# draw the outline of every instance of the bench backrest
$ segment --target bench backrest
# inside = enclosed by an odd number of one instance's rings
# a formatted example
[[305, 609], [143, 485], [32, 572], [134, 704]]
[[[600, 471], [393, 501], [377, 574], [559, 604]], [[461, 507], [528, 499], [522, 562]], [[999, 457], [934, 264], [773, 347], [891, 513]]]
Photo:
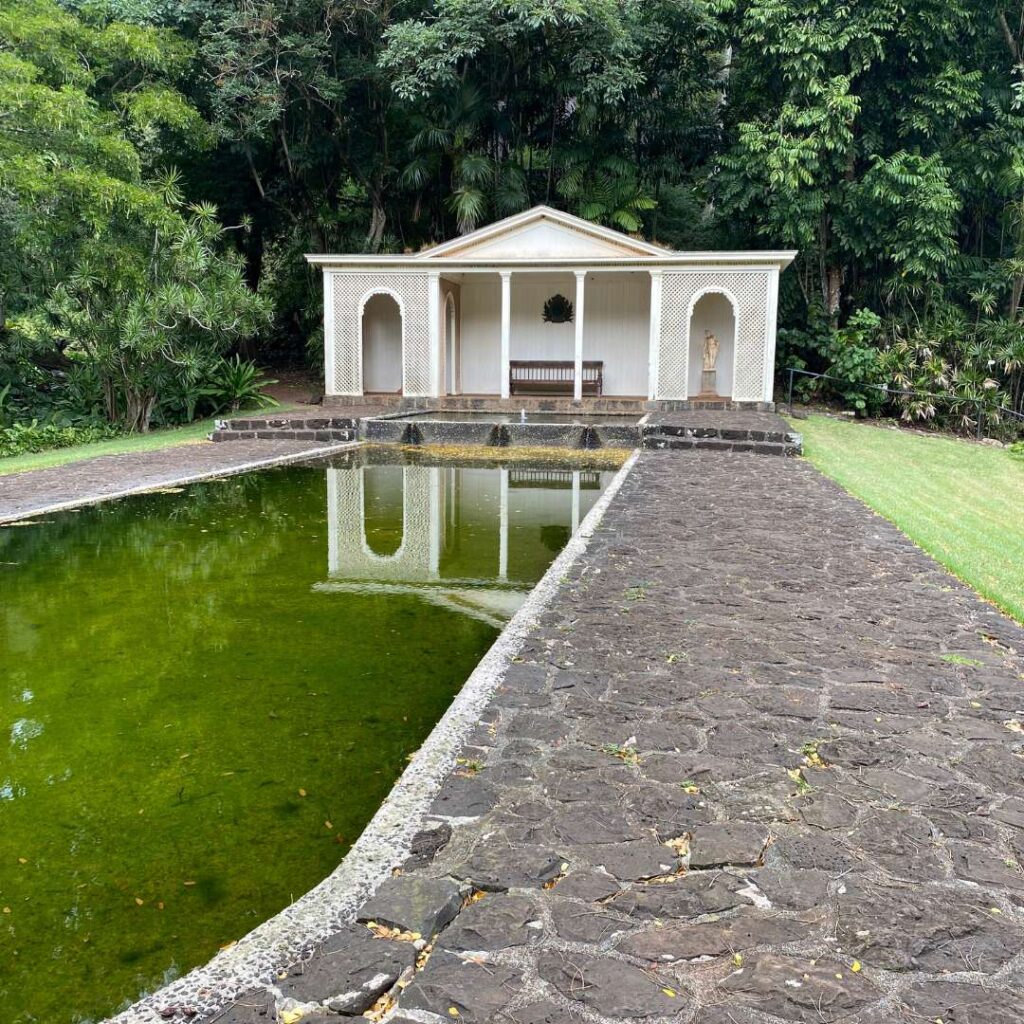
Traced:
[[[528, 360], [530, 361], [510, 361], [510, 377], [517, 382], [535, 381], [570, 382], [574, 379], [575, 365], [573, 361]], [[582, 377], [584, 381], [596, 381], [602, 376], [603, 361], [583, 361], [582, 366]]]

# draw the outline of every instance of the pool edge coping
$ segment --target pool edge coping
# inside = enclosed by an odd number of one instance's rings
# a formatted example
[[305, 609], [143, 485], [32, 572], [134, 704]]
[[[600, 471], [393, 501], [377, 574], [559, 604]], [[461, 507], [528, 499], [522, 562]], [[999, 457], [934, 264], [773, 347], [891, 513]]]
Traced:
[[525, 640], [562, 585], [564, 575], [586, 551], [591, 539], [641, 454], [640, 449], [633, 450], [567, 543], [475, 667], [342, 862], [320, 883], [206, 962], [105, 1020], [102, 1024], [163, 1024], [162, 1010], [171, 1005], [198, 1009], [197, 1020], [221, 1012], [248, 989], [269, 983], [269, 976], [294, 962], [337, 929], [354, 920], [357, 910], [407, 857], [413, 837], [421, 829], [433, 799], [456, 762], [456, 758]]
[[[228, 477], [287, 463], [320, 458], [346, 449], [360, 447], [363, 442], [356, 440], [321, 446], [301, 452], [252, 459], [246, 462], [198, 473], [187, 474], [158, 482], [145, 483], [105, 493], [88, 495], [46, 505], [24, 512], [11, 515], [0, 514], [0, 527], [28, 519], [117, 500], [137, 494], [157, 492], [166, 488], [184, 486], [209, 480]], [[95, 456], [99, 458], [118, 456]]]

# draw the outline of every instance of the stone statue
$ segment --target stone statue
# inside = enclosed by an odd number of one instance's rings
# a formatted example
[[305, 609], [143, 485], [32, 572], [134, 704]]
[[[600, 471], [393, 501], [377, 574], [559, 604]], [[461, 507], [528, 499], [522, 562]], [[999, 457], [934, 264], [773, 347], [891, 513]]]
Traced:
[[715, 334], [709, 330], [705, 330], [705, 334], [703, 350], [703, 371], [714, 371], [720, 347], [720, 343]]

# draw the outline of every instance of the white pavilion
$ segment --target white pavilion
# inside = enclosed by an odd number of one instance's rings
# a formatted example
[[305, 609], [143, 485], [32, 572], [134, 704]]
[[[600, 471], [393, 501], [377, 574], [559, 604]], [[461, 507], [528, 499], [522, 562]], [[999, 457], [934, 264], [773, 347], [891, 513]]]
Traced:
[[[307, 259], [323, 271], [324, 299], [325, 396], [354, 400], [374, 399], [424, 407], [460, 396], [491, 399], [496, 406], [524, 395], [560, 396], [573, 403], [598, 397], [677, 405], [709, 400], [731, 408], [767, 408], [772, 403], [779, 276], [796, 254], [792, 251], [676, 252], [542, 205], [412, 255], [308, 255]], [[707, 376], [705, 339], [713, 334], [715, 342], [714, 374]]]

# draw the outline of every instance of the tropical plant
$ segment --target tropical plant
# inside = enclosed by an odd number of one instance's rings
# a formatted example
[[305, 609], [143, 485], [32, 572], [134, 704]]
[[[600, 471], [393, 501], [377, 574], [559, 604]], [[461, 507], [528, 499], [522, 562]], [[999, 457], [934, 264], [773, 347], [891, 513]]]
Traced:
[[228, 411], [235, 412], [242, 408], [264, 408], [276, 406], [278, 402], [262, 390], [267, 386], [278, 382], [267, 379], [254, 363], [242, 359], [237, 354], [232, 358], [219, 360], [211, 375], [211, 382], [207, 390], [215, 406], [214, 412]]

